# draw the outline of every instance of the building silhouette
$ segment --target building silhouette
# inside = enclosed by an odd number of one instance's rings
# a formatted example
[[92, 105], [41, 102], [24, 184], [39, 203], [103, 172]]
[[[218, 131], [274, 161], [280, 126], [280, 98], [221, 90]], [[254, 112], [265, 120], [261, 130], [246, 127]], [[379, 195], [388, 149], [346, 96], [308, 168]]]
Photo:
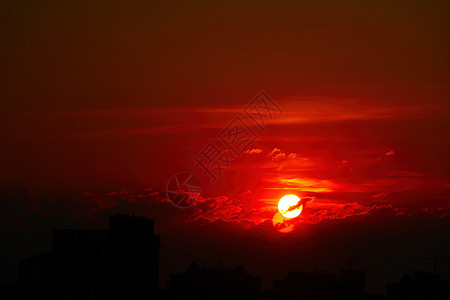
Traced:
[[109, 218], [109, 230], [54, 229], [53, 234], [51, 254], [40, 254], [21, 262], [19, 268], [19, 286], [29, 299], [110, 299], [149, 298], [156, 293], [158, 286], [160, 237], [154, 234], [154, 221], [140, 217], [125, 215], [116, 215]]
[[261, 288], [261, 282], [260, 278], [255, 277], [247, 273], [245, 269], [240, 266], [233, 268], [224, 268], [219, 266], [209, 268], [205, 267], [201, 267], [194, 261], [185, 272], [177, 275], [171, 275], [166, 294], [166, 299], [180, 299], [184, 298], [191, 299], [258, 299]]
[[18, 282], [20, 286], [20, 290], [27, 298], [36, 299], [43, 298], [44, 296], [49, 297], [49, 292], [53, 286], [51, 280], [52, 271], [51, 268], [52, 264], [51, 255], [48, 253], [41, 253], [30, 257], [30, 258], [19, 263], [19, 275]]
[[450, 282], [441, 280], [440, 278], [440, 274], [421, 271], [413, 271], [412, 277], [408, 274], [404, 274], [399, 282], [395, 283], [390, 283], [386, 285], [387, 293], [387, 299], [450, 299]]
[[339, 277], [335, 274], [314, 272], [312, 273], [290, 272], [285, 280], [274, 280], [274, 299], [303, 299], [307, 300], [318, 299], [367, 299], [364, 293], [365, 287], [365, 272], [360, 270], [344, 270]]
[[[181, 274], [171, 275], [166, 290], [158, 290], [160, 236], [154, 234], [154, 221], [145, 218], [126, 215], [109, 216], [108, 230], [53, 229], [51, 253], [40, 253], [20, 262], [18, 284], [0, 285], [0, 294], [8, 298], [29, 299], [182, 299], [208, 299], [298, 299], [303, 300], [338, 299], [385, 299], [380, 295], [365, 295], [365, 271], [350, 268], [337, 274], [316, 272], [308, 273], [294, 271], [289, 273], [284, 280], [274, 280], [274, 290], [261, 291], [261, 278], [249, 275], [243, 267], [226, 268], [220, 266], [220, 257], [216, 267], [202, 267], [194, 262]], [[399, 282], [387, 284], [387, 299], [450, 299], [450, 282], [442, 280], [439, 274], [415, 270], [411, 275], [405, 274]]]

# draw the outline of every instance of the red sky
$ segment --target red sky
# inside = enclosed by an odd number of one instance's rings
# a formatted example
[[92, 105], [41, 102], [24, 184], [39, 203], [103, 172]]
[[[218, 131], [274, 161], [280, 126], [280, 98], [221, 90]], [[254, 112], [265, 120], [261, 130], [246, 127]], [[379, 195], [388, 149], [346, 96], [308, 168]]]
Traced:
[[[200, 215], [211, 220], [246, 220], [255, 224], [263, 222], [276, 207], [278, 199], [286, 193], [294, 193], [311, 198], [303, 215], [314, 214], [323, 210], [332, 214], [331, 218], [357, 214], [371, 210], [375, 206], [390, 206], [403, 212], [449, 206], [448, 199], [450, 182], [448, 153], [449, 107], [440, 94], [428, 97], [398, 96], [394, 98], [351, 96], [299, 96], [273, 100], [285, 111], [282, 117], [268, 121], [266, 133], [252, 126], [259, 138], [240, 157], [232, 156], [234, 163], [213, 183], [208, 176], [202, 176], [202, 168], [196, 168], [193, 159], [211, 139], [220, 143], [216, 136], [236, 116], [242, 116], [248, 124], [255, 124], [242, 113], [246, 103], [229, 105], [170, 107], [143, 109], [115, 109], [72, 111], [16, 112], [3, 113], [10, 129], [5, 138], [9, 141], [3, 149], [7, 173], [3, 174], [5, 180], [22, 182], [41, 189], [51, 188], [92, 192], [109, 192], [131, 189], [152, 188], [163, 192], [171, 176], [182, 171], [192, 172], [202, 179], [205, 198], [227, 197], [228, 201], [236, 201], [234, 205], [227, 202], [215, 207], [211, 217], [203, 209]], [[232, 210], [236, 215], [228, 215]]]
[[[385, 214], [393, 219], [407, 220], [430, 215], [439, 220], [448, 216], [450, 188], [450, 139], [449, 4], [443, 1], [398, 1], [394, 3], [374, 1], [316, 1], [310, 4], [289, 2], [263, 4], [258, 1], [217, 3], [200, 1], [183, 3], [112, 1], [107, 3], [46, 1], [38, 2], [15, 1], [0, 4], [0, 126], [0, 183], [20, 183], [30, 187], [35, 196], [27, 195], [21, 204], [3, 202], [7, 226], [30, 228], [45, 219], [50, 220], [42, 231], [64, 223], [61, 216], [71, 216], [77, 226], [87, 226], [111, 212], [129, 212], [139, 207], [162, 224], [162, 229], [169, 238], [181, 223], [194, 224], [193, 239], [202, 237], [198, 226], [209, 226], [206, 237], [225, 221], [224, 233], [232, 239], [241, 230], [274, 230], [271, 223], [279, 197], [287, 193], [295, 193], [305, 198], [303, 214], [295, 220], [297, 233], [292, 234], [298, 243], [302, 231], [324, 230], [319, 223], [338, 224], [354, 216], [370, 225], [374, 217]], [[214, 184], [194, 164], [193, 157], [239, 114], [258, 132], [258, 138]], [[169, 178], [180, 171], [194, 172], [202, 179], [205, 199], [191, 210], [178, 210], [165, 201], [164, 190]], [[243, 114], [243, 109], [261, 90], [265, 90], [284, 111], [282, 117], [268, 121], [266, 133], [260, 130]], [[53, 199], [42, 195], [57, 194]]]

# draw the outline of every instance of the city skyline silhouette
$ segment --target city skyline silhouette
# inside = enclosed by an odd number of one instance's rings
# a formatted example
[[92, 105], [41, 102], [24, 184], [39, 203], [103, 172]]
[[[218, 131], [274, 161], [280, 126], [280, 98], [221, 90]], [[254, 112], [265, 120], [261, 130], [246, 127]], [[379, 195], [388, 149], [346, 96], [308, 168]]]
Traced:
[[[371, 294], [366, 292], [366, 271], [354, 266], [363, 263], [351, 257], [339, 274], [326, 272], [303, 272], [291, 269], [283, 279], [274, 280], [272, 289], [262, 288], [261, 279], [248, 273], [243, 266], [223, 267], [223, 260], [218, 253], [216, 266], [202, 266], [197, 262], [193, 262], [181, 273], [171, 275], [165, 287], [159, 284], [159, 268], [160, 235], [154, 235], [155, 221], [134, 215], [119, 214], [109, 217], [109, 229], [53, 229], [52, 248], [51, 253], [42, 252], [20, 262], [17, 285], [2, 286], [3, 293], [30, 299], [177, 299], [185, 297], [203, 299], [385, 299], [384, 294]], [[386, 282], [387, 299], [425, 299], [446, 299], [450, 294], [450, 281], [442, 280], [440, 274], [436, 273], [437, 257], [433, 257], [433, 272], [413, 270], [412, 275], [405, 273], [398, 282]]]
[[5, 298], [34, 297], [66, 299], [183, 298], [185, 294], [196, 298], [327, 299], [446, 298], [450, 279], [450, 9], [450, 1], [435, 0], [245, 1], [70, 0], [0, 1], [0, 288]]

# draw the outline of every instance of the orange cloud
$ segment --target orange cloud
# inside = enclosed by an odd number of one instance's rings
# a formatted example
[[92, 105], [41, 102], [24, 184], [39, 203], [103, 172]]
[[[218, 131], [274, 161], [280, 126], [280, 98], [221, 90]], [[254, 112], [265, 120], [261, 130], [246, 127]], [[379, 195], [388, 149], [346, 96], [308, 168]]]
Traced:
[[393, 150], [389, 151], [384, 155], [388, 156], [391, 156], [395, 155], [395, 151]]

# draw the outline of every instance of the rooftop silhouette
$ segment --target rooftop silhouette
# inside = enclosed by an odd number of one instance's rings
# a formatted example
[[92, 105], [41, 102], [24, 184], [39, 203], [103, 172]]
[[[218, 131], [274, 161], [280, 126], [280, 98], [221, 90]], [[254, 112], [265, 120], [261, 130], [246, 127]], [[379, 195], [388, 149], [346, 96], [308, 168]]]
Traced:
[[365, 272], [360, 270], [344, 270], [339, 277], [335, 274], [312, 272], [314, 273], [291, 272], [288, 275], [284, 280], [276, 280], [274, 283], [274, 293], [277, 299], [364, 299], [365, 279]]
[[408, 274], [404, 274], [399, 282], [386, 284], [388, 299], [450, 299], [450, 282], [441, 280], [440, 278], [440, 274], [421, 271], [414, 271], [411, 276]]
[[[109, 228], [104, 230], [53, 229], [51, 253], [40, 253], [20, 262], [18, 284], [0, 285], [2, 295], [12, 298], [37, 299], [178, 299], [182, 298], [209, 299], [351, 299], [385, 299], [383, 295], [366, 295], [365, 290], [366, 278], [365, 271], [352, 268], [353, 260], [349, 264], [349, 268], [337, 274], [313, 272], [309, 273], [292, 271], [283, 280], [274, 280], [274, 290], [261, 290], [261, 279], [250, 274], [241, 266], [231, 267], [222, 267], [220, 257], [215, 267], [204, 267], [193, 261], [184, 272], [171, 275], [166, 290], [158, 290], [160, 236], [154, 234], [154, 221], [141, 217], [126, 215], [109, 216]], [[450, 299], [450, 282], [442, 280], [439, 274], [420, 271], [414, 271], [411, 276], [406, 273], [399, 282], [386, 284], [387, 299]]]
[[218, 266], [209, 268], [205, 267], [201, 267], [194, 261], [187, 270], [180, 274], [171, 276], [168, 286], [167, 293], [168, 297], [175, 299], [185, 298], [184, 297], [200, 299], [256, 299], [259, 295], [261, 288], [261, 282], [260, 278], [255, 277], [247, 273], [243, 267], [239, 266], [232, 268], [226, 268]]

